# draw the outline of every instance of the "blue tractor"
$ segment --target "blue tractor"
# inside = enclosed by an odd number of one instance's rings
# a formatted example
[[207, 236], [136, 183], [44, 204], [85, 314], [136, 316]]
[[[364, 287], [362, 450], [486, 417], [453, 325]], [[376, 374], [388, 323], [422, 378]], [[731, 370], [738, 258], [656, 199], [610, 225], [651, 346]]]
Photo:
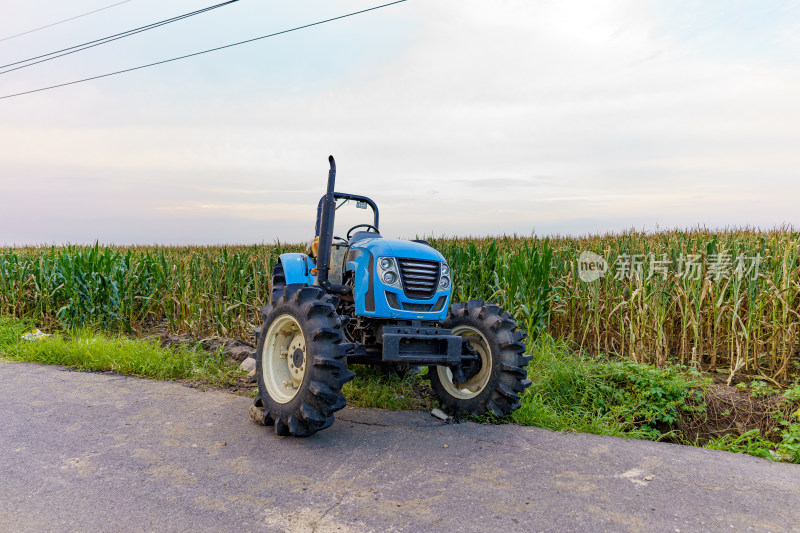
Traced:
[[[363, 196], [334, 192], [336, 166], [331, 155], [327, 189], [317, 209], [316, 237], [307, 254], [286, 252], [272, 270], [270, 303], [262, 309], [263, 323], [255, 332], [258, 340], [255, 354], [258, 394], [250, 413], [257, 422], [273, 427], [278, 435], [308, 436], [334, 423], [334, 412], [347, 405], [341, 387], [355, 376], [346, 364], [382, 365], [401, 372], [411, 367], [427, 366], [430, 382], [444, 409], [456, 415], [493, 413], [501, 418], [520, 406], [520, 394], [530, 385], [525, 369], [530, 357], [524, 354], [524, 332], [518, 329], [511, 315], [494, 304], [478, 300], [451, 304], [452, 274], [445, 258], [425, 241], [407, 241], [383, 238], [379, 231], [379, 211], [373, 200]], [[371, 207], [374, 222], [351, 227], [344, 238], [333, 236], [336, 208], [353, 200], [359, 208]]]

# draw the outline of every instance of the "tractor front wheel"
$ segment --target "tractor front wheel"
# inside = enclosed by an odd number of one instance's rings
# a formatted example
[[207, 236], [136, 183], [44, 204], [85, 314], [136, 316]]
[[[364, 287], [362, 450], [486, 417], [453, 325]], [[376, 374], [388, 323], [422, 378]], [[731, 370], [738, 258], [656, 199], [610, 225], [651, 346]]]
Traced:
[[519, 330], [511, 315], [496, 305], [477, 300], [452, 305], [442, 326], [452, 330], [452, 334], [457, 335], [468, 341], [473, 353], [478, 356], [478, 360], [461, 368], [460, 376], [467, 381], [456, 382], [452, 368], [445, 366], [429, 368], [431, 386], [445, 409], [457, 415], [479, 415], [491, 412], [500, 417], [506, 416], [520, 406], [520, 394], [530, 385], [525, 368], [531, 357], [524, 354], [525, 347], [521, 341], [525, 338], [524, 332]]
[[334, 422], [333, 413], [347, 405], [341, 390], [343, 385], [354, 376], [346, 367], [345, 347], [342, 343], [341, 323], [335, 311], [335, 298], [325, 294], [322, 288], [290, 283], [277, 290], [273, 286], [272, 303], [262, 309], [264, 322], [260, 330], [255, 357], [259, 392], [250, 414], [260, 423], [273, 426], [277, 435], [307, 436], [330, 426]]

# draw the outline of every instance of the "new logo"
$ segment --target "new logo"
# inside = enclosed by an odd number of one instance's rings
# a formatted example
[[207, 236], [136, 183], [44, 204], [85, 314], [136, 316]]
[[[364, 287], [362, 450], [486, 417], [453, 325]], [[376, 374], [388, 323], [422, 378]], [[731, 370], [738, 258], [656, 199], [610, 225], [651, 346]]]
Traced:
[[608, 265], [603, 257], [595, 253], [588, 251], [583, 251], [578, 258], [578, 274], [580, 279], [585, 282], [592, 282], [598, 279], [604, 275], [608, 269]]

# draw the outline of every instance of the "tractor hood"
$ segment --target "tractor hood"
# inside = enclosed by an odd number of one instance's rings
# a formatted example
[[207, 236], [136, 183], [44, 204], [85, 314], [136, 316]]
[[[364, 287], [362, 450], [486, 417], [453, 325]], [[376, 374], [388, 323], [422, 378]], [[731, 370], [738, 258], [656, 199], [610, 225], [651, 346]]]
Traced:
[[438, 261], [445, 261], [443, 255], [433, 248], [428, 245], [416, 242], [397, 239], [375, 238], [365, 238], [353, 244], [350, 249], [361, 249], [369, 251], [375, 257], [384, 257], [411, 258], [423, 260]]
[[[446, 266], [431, 268], [429, 262], [446, 264], [445, 258], [431, 246], [419, 242], [362, 236], [349, 249], [344, 271], [353, 272], [354, 299], [357, 316], [405, 320], [427, 320], [437, 322], [444, 319], [448, 310], [448, 303], [451, 292], [449, 272]], [[379, 258], [395, 258], [385, 268], [380, 265]], [[400, 277], [393, 279], [384, 277], [388, 271]]]

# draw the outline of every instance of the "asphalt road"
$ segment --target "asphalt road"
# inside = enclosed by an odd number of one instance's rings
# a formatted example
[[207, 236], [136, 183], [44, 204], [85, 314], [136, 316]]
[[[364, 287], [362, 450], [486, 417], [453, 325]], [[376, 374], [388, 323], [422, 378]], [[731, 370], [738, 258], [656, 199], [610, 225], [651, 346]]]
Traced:
[[217, 391], [200, 391], [177, 384], [104, 374], [76, 373], [57, 367], [0, 363], [0, 531], [285, 531], [290, 532], [427, 531], [800, 531], [800, 466], [772, 463], [758, 458], [681, 446], [580, 434], [562, 434], [534, 428], [443, 423], [422, 412], [398, 413], [348, 408], [338, 413], [335, 426], [306, 439], [282, 438], [252, 421], [248, 415], [249, 399]]

